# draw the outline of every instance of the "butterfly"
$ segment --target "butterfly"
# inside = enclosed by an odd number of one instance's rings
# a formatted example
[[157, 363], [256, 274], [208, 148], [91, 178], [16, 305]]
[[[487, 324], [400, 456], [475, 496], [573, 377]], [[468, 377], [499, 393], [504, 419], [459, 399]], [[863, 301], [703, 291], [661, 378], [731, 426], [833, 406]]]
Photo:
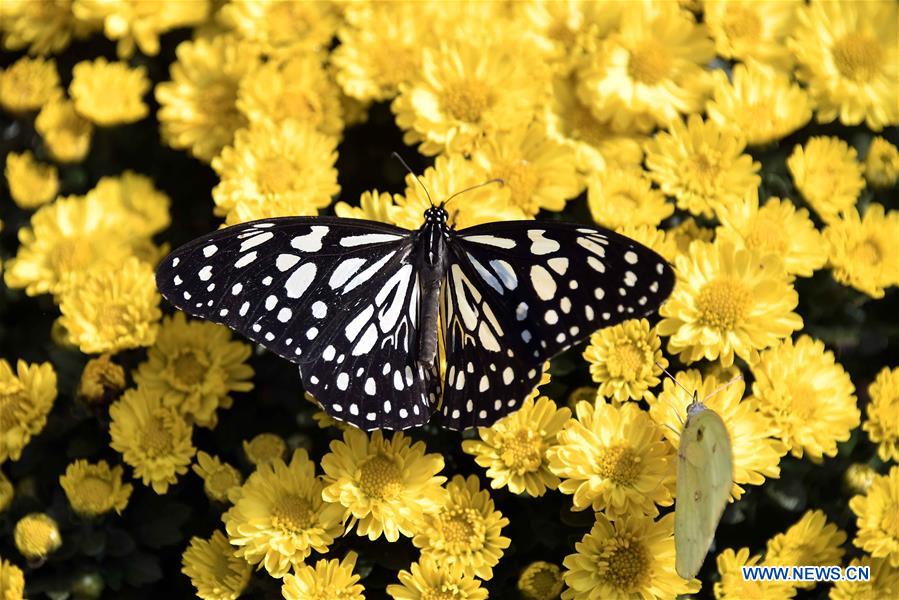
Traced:
[[[456, 231], [443, 204], [430, 205], [419, 230], [408, 230], [380, 222], [334, 217], [278, 217], [243, 223], [205, 235], [173, 251], [159, 266], [156, 275], [158, 289], [174, 305], [187, 313], [226, 325], [283, 358], [298, 364], [303, 384], [330, 416], [363, 429], [404, 429], [433, 421], [451, 430], [488, 425], [517, 408], [540, 381], [544, 362], [603, 327], [653, 312], [673, 289], [672, 268], [654, 251], [606, 229], [552, 221], [517, 221], [486, 223]], [[446, 365], [441, 370], [439, 350], [444, 350]]]

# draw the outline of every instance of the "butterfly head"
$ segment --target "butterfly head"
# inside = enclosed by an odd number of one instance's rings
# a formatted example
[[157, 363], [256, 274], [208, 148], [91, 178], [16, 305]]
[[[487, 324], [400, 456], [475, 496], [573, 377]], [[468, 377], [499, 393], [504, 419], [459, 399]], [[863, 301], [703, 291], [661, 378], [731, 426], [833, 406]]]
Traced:
[[429, 224], [442, 225], [447, 223], [449, 216], [448, 212], [443, 207], [443, 202], [438, 206], [433, 206], [427, 209], [424, 213], [425, 224]]

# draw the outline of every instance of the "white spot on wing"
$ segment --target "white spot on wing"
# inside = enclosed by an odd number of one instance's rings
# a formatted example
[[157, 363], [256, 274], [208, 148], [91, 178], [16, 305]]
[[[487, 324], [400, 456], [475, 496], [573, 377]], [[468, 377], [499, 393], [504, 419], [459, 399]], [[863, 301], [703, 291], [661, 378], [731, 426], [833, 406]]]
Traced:
[[239, 252], [245, 252], [250, 249], [260, 245], [268, 241], [274, 237], [273, 232], [264, 232], [247, 239], [242, 242], [239, 249]]
[[545, 230], [528, 230], [528, 236], [532, 242], [530, 249], [531, 253], [537, 255], [543, 255], [550, 254], [559, 250], [561, 245], [556, 241], [544, 237]]
[[288, 298], [296, 299], [302, 296], [312, 283], [317, 272], [317, 268], [314, 263], [309, 262], [303, 264], [299, 267], [289, 276], [284, 285]]
[[539, 297], [543, 300], [547, 301], [553, 298], [556, 292], [556, 284], [551, 274], [543, 267], [539, 265], [532, 265], [530, 273], [532, 286]]
[[291, 247], [303, 252], [316, 252], [322, 249], [323, 243], [323, 239], [328, 231], [328, 227], [322, 226], [312, 226], [309, 233], [292, 238], [290, 243]]
[[401, 236], [393, 234], [376, 234], [375, 233], [344, 237], [339, 242], [340, 246], [345, 247], [353, 247], [357, 246], [395, 241], [401, 239]]
[[[218, 249], [216, 245], [212, 244], [207, 246], [203, 248], [203, 253], [204, 257], [208, 258], [212, 256], [216, 253]], [[174, 267], [177, 263], [173, 263]]]
[[299, 262], [300, 258], [299, 256], [288, 254], [280, 254], [276, 259], [276, 266], [279, 271], [283, 272], [289, 270]]
[[237, 268], [241, 268], [250, 264], [257, 259], [257, 251], [252, 251], [242, 256], [235, 262], [234, 267]]
[[470, 242], [497, 247], [507, 249], [515, 248], [516, 244], [515, 241], [510, 239], [489, 235], [475, 235], [473, 236], [464, 236], [463, 239]]

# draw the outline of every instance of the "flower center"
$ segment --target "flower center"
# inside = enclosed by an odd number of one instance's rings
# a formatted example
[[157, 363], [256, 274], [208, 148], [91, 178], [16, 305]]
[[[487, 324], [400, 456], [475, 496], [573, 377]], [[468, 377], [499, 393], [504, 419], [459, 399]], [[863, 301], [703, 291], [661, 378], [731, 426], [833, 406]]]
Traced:
[[20, 422], [16, 414], [22, 400], [25, 396], [24, 391], [24, 387], [18, 379], [9, 380], [0, 383], [0, 430], [5, 431], [10, 431]]
[[551, 565], [547, 565], [533, 570], [529, 575], [526, 586], [526, 591], [530, 598], [543, 600], [555, 598], [559, 595], [562, 589], [563, 583], [558, 569]]
[[439, 589], [432, 588], [421, 592], [420, 600], [457, 600], [466, 597], [467, 595], [457, 584], [449, 583], [441, 583]]
[[196, 352], [192, 350], [187, 350], [180, 353], [173, 361], [173, 368], [176, 379], [185, 386], [190, 386], [195, 385], [203, 381], [207, 368], [199, 359]]
[[48, 261], [57, 273], [62, 274], [81, 270], [92, 262], [93, 253], [89, 244], [83, 241], [63, 238], [59, 240], [53, 247], [49, 253]]
[[702, 289], [697, 300], [697, 305], [700, 315], [699, 319], [700, 323], [706, 326], [723, 330], [733, 330], [742, 320], [750, 304], [751, 298], [751, 293], [743, 283], [735, 279], [729, 278], [718, 278], [706, 284]]
[[309, 528], [312, 524], [314, 514], [308, 501], [298, 495], [292, 494], [286, 494], [280, 498], [278, 502], [272, 509], [272, 527], [291, 534], [298, 534]]
[[894, 539], [899, 538], [899, 502], [893, 501], [885, 503], [883, 508], [882, 519], [882, 527], [888, 535]]
[[536, 171], [527, 160], [522, 159], [500, 165], [496, 170], [496, 177], [502, 179], [505, 185], [509, 186], [513, 201], [526, 210], [534, 212], [540, 208], [533, 199], [533, 195], [539, 181]]
[[270, 462], [283, 456], [286, 450], [286, 446], [283, 440], [278, 436], [274, 434], [260, 434], [255, 437], [248, 446], [247, 450], [248, 456], [254, 464], [261, 464]]
[[597, 469], [602, 478], [610, 480], [616, 484], [626, 486], [630, 485], [639, 474], [642, 465], [639, 457], [629, 446], [617, 445], [601, 449], [597, 465]]
[[648, 557], [645, 547], [640, 543], [630, 539], [618, 538], [608, 541], [599, 558], [599, 570], [606, 580], [622, 591], [627, 591], [638, 588], [647, 574]]
[[655, 40], [644, 40], [642, 44], [631, 52], [628, 71], [631, 78], [636, 81], [648, 85], [654, 85], [666, 78], [671, 68], [672, 61], [670, 56]]
[[171, 434], [168, 430], [161, 410], [156, 413], [150, 417], [144, 426], [141, 436], [141, 445], [147, 452], [150, 457], [156, 457], [163, 456], [171, 451], [173, 438]]
[[757, 14], [753, 11], [745, 10], [738, 7], [728, 7], [728, 11], [722, 26], [726, 35], [729, 40], [748, 40], [753, 41], [757, 40], [762, 32], [762, 26]]
[[538, 470], [543, 462], [544, 450], [543, 440], [536, 432], [525, 429], [520, 429], [503, 435], [501, 442], [502, 451], [501, 457], [505, 465], [517, 474], [521, 474]]
[[775, 252], [783, 256], [788, 246], [783, 229], [780, 224], [765, 220], [754, 223], [751, 230], [745, 238], [746, 246], [751, 249], [758, 249]]
[[230, 469], [223, 468], [216, 471], [207, 478], [205, 482], [208, 488], [214, 495], [223, 496], [233, 487], [239, 484], [234, 474]]
[[710, 147], [699, 147], [693, 155], [693, 160], [687, 162], [685, 166], [686, 172], [684, 178], [688, 190], [695, 193], [707, 195], [715, 191], [717, 179], [721, 172], [721, 156], [720, 152]]
[[486, 86], [477, 82], [469, 82], [465, 81], [447, 87], [444, 91], [443, 101], [447, 111], [454, 119], [471, 123], [477, 122], [483, 113], [491, 103]]
[[816, 399], [820, 396], [820, 392], [813, 387], [804, 383], [798, 382], [789, 386], [790, 394], [790, 416], [800, 422], [813, 422], [810, 420], [815, 418], [817, 404]]
[[474, 508], [454, 508], [440, 515], [439, 520], [439, 528], [442, 532], [446, 551], [453, 555], [460, 555], [473, 551], [479, 550], [483, 547], [486, 530], [482, 517]]
[[863, 82], [870, 80], [877, 72], [882, 59], [883, 52], [877, 41], [869, 36], [856, 33], [850, 33], [839, 40], [833, 45], [832, 54], [835, 65], [842, 75], [854, 81]]
[[875, 265], [880, 264], [882, 257], [882, 253], [878, 244], [873, 239], [867, 239], [853, 248], [853, 260], [856, 264], [865, 265]]
[[101, 509], [106, 507], [111, 495], [113, 494], [113, 489], [108, 480], [93, 476], [86, 476], [80, 483], [77, 490], [80, 502], [84, 505], [97, 509]]
[[620, 378], [631, 381], [636, 379], [638, 373], [644, 365], [644, 354], [636, 344], [628, 342], [617, 347], [608, 364], [610, 375], [615, 378]]
[[402, 474], [400, 470], [392, 459], [382, 454], [377, 454], [364, 463], [360, 469], [359, 486], [368, 497], [381, 500], [389, 500], [397, 497], [404, 489]]
[[256, 171], [257, 186], [262, 194], [267, 194], [276, 195], [293, 190], [296, 183], [304, 180], [301, 174], [292, 161], [280, 156], [274, 156], [269, 158], [264, 167]]

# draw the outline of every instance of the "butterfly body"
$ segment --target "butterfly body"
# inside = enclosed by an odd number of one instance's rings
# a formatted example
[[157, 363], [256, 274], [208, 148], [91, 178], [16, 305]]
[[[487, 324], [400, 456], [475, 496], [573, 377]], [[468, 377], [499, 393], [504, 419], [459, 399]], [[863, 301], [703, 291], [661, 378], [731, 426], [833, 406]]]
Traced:
[[439, 303], [441, 288], [449, 265], [448, 242], [452, 234], [451, 228], [447, 225], [448, 213], [441, 207], [431, 207], [425, 213], [425, 222], [417, 234], [417, 243], [423, 248], [414, 254], [419, 257], [419, 269], [421, 281], [422, 309], [421, 307], [422, 323], [420, 341], [418, 352], [418, 361], [426, 365], [432, 364], [436, 356], [438, 344]]

